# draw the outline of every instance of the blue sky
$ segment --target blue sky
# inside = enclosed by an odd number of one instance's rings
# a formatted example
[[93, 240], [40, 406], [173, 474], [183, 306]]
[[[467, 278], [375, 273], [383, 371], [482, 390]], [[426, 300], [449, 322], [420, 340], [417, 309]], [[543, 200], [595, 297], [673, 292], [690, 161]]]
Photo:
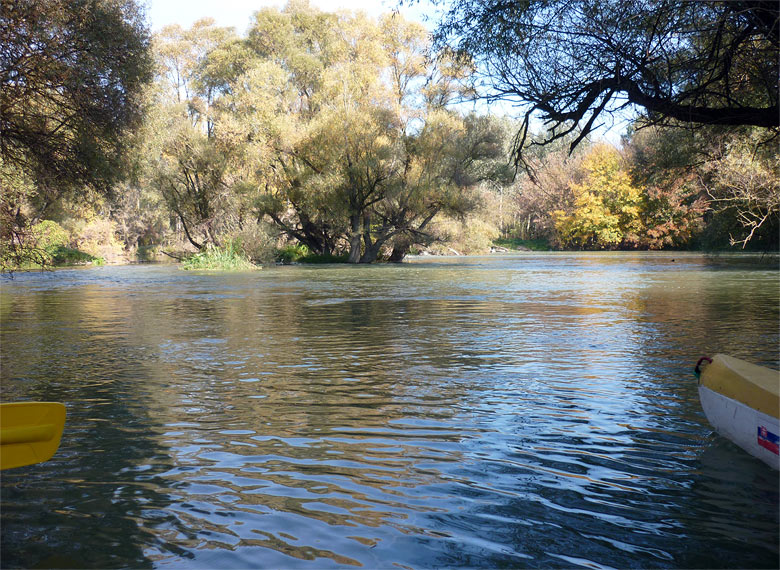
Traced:
[[[173, 24], [189, 27], [197, 20], [206, 17], [213, 17], [219, 26], [233, 26], [239, 34], [243, 34], [248, 26], [253, 13], [259, 9], [269, 6], [282, 7], [286, 4], [286, 0], [146, 0], [147, 16], [150, 21], [153, 31], [157, 31], [166, 25]], [[390, 11], [397, 6], [397, 0], [310, 0], [310, 4], [324, 11], [333, 11], [344, 9], [355, 11], [361, 10], [373, 16]], [[404, 8], [401, 12], [409, 19], [421, 19], [422, 11], [418, 5], [412, 9]]]

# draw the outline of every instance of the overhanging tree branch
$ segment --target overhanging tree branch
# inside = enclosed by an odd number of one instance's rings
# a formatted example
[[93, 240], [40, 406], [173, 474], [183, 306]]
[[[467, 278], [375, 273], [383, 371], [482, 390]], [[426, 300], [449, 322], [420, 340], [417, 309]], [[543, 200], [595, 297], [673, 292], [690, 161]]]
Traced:
[[598, 124], [599, 116], [612, 114], [632, 104], [644, 110], [653, 122], [677, 121], [692, 125], [754, 126], [777, 131], [780, 127], [778, 80], [780, 76], [780, 4], [773, 1], [752, 1], [634, 0], [522, 0], [511, 1], [452, 0], [436, 32], [436, 43], [454, 48], [465, 60], [477, 61], [481, 70], [482, 96], [490, 100], [509, 99], [526, 107], [517, 140], [519, 150], [526, 141], [533, 117], [538, 117], [548, 126], [548, 134], [534, 144], [545, 144], [576, 133], [575, 146]]

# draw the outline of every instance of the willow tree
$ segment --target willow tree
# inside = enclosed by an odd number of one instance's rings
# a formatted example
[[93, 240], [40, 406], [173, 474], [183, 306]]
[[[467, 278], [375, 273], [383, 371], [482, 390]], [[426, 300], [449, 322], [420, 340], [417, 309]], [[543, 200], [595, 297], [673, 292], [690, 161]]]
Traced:
[[236, 76], [240, 75], [247, 56], [232, 28], [218, 27], [211, 18], [196, 21], [189, 30], [174, 26], [165, 27], [155, 38], [154, 47], [158, 79], [153, 112], [149, 114], [144, 150], [147, 166], [146, 184], [158, 191], [163, 198], [177, 226], [192, 246], [202, 249], [209, 245], [221, 245], [222, 239], [240, 227], [245, 204], [241, 194], [241, 177], [246, 143], [232, 132], [230, 117], [232, 111], [218, 104]]
[[[271, 219], [281, 231], [319, 253], [347, 252], [350, 262], [371, 263], [385, 250], [395, 249], [394, 258], [401, 258], [411, 244], [431, 239], [425, 229], [436, 215], [462, 215], [475, 206], [475, 201], [467, 198], [469, 188], [480, 180], [471, 167], [489, 154], [494, 160], [501, 145], [490, 142], [498, 131], [445, 108], [459, 95], [459, 82], [470, 70], [451, 58], [431, 59], [428, 33], [423, 27], [394, 15], [374, 21], [359, 14], [327, 14], [292, 4], [282, 11], [266, 10], [257, 13], [247, 44], [257, 53], [259, 66], [276, 65], [287, 73], [292, 95], [283, 120], [276, 114], [266, 115], [263, 133], [253, 137], [268, 140], [273, 157], [262, 181], [265, 190], [258, 199], [259, 213]], [[263, 116], [256, 110], [263, 108], [248, 81], [239, 79], [231, 93], [241, 109], [254, 108], [251, 116]], [[286, 124], [283, 136], [267, 137], [272, 124]], [[275, 105], [266, 98], [265, 109]]]
[[168, 27], [157, 38], [160, 94], [157, 107], [163, 118], [152, 139], [159, 142], [152, 150], [152, 183], [161, 191], [189, 241], [198, 247], [217, 242], [230, 225], [240, 225], [251, 203], [258, 218], [272, 222], [280, 232], [319, 254], [347, 253], [351, 262], [369, 263], [377, 259], [381, 251], [427, 239], [425, 228], [436, 215], [462, 216], [476, 204], [468, 197], [469, 189], [483, 177], [476, 165], [488, 157], [495, 161], [503, 145], [494, 141], [500, 132], [484, 121], [464, 117], [447, 107], [460, 93], [458, 83], [472, 71], [452, 58], [430, 59], [428, 35], [423, 27], [392, 15], [377, 21], [358, 13], [325, 13], [301, 3], [290, 3], [282, 10], [266, 8], [257, 13], [245, 39], [203, 20], [188, 30]]
[[346, 52], [345, 37], [339, 33], [344, 24], [336, 15], [319, 11], [304, 5], [291, 3], [282, 10], [266, 8], [255, 13], [245, 44], [253, 55], [249, 70], [234, 82], [226, 105], [233, 109], [237, 127], [245, 132], [253, 154], [251, 179], [258, 190], [255, 197], [256, 214], [261, 218], [268, 219], [285, 235], [304, 244], [314, 253], [330, 256], [340, 248], [347, 230], [347, 212], [339, 191], [340, 178], [332, 165], [338, 160], [328, 139], [331, 130], [327, 112], [322, 111], [328, 101], [323, 92], [324, 73]]

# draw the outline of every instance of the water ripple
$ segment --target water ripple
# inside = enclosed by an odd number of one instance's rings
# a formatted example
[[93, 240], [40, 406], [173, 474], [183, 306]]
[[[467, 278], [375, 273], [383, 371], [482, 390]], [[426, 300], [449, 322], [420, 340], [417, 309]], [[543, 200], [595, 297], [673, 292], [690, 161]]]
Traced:
[[713, 268], [704, 257], [675, 253], [676, 263], [661, 255], [553, 255], [411, 263], [398, 267], [282, 268], [244, 275], [192, 275], [162, 267], [106, 268], [19, 276], [0, 290], [2, 400], [53, 399], [68, 404], [68, 423], [60, 452], [48, 463], [2, 474], [3, 566], [240, 568], [447, 567], [776, 567], [778, 563], [778, 475], [713, 435], [700, 410], [689, 364], [699, 355], [732, 347], [734, 338], [742, 339], [737, 355], [768, 364], [778, 363], [778, 297], [775, 272], [746, 268]]

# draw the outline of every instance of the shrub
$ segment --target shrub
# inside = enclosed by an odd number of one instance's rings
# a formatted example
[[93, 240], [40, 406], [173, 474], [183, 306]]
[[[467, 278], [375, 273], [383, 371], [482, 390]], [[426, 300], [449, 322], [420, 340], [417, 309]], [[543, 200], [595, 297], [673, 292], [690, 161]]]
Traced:
[[67, 247], [69, 244], [70, 236], [67, 230], [54, 221], [48, 220], [44, 220], [31, 227], [31, 231], [36, 247], [45, 250], [50, 256], [58, 247]]
[[276, 256], [275, 246], [276, 242], [276, 232], [266, 224], [262, 223], [245, 222], [240, 230], [235, 232], [230, 236], [230, 240], [237, 249], [246, 257], [255, 263], [260, 264], [273, 262]]
[[223, 247], [218, 247], [210, 244], [203, 250], [193, 255], [183, 262], [183, 270], [206, 270], [229, 271], [245, 271], [259, 268], [249, 260], [240, 250], [240, 245], [235, 241], [231, 240]]
[[433, 253], [448, 255], [455, 252], [462, 254], [482, 254], [488, 252], [494, 240], [499, 237], [498, 229], [491, 222], [472, 214], [463, 220], [457, 220], [449, 218], [442, 218], [434, 221], [431, 225], [431, 233], [437, 236], [437, 243], [432, 244], [429, 248]]
[[105, 261], [88, 253], [70, 247], [70, 233], [56, 222], [49, 220], [44, 220], [27, 228], [21, 236], [18, 243], [13, 251], [6, 247], [0, 254], [0, 269], [5, 270], [41, 268], [47, 266], [78, 265], [90, 263], [101, 264]]
[[159, 246], [155, 245], [139, 245], [136, 249], [135, 257], [137, 261], [142, 262], [148, 262], [157, 261], [159, 254]]
[[80, 250], [70, 247], [70, 233], [57, 223], [50, 220], [44, 220], [31, 228], [37, 247], [44, 251], [46, 263], [57, 266], [72, 265], [80, 265], [89, 263], [98, 264], [105, 263], [102, 258]]
[[286, 264], [295, 263], [322, 264], [335, 263], [348, 263], [349, 254], [335, 255], [327, 255], [311, 253], [308, 247], [302, 244], [289, 244], [276, 252], [276, 261]]
[[102, 258], [114, 261], [120, 260], [123, 256], [124, 246], [117, 236], [117, 224], [111, 220], [99, 218], [88, 220], [78, 221], [73, 229], [75, 247], [79, 250], [87, 253], [97, 258]]
[[302, 259], [310, 254], [308, 247], [302, 244], [289, 244], [277, 251], [276, 260], [285, 264], [288, 264], [301, 261]]
[[57, 246], [51, 253], [51, 263], [58, 266], [65, 265], [77, 265], [89, 263], [96, 265], [103, 265], [106, 261], [102, 258], [96, 257], [84, 252], [74, 249], [62, 246]]

